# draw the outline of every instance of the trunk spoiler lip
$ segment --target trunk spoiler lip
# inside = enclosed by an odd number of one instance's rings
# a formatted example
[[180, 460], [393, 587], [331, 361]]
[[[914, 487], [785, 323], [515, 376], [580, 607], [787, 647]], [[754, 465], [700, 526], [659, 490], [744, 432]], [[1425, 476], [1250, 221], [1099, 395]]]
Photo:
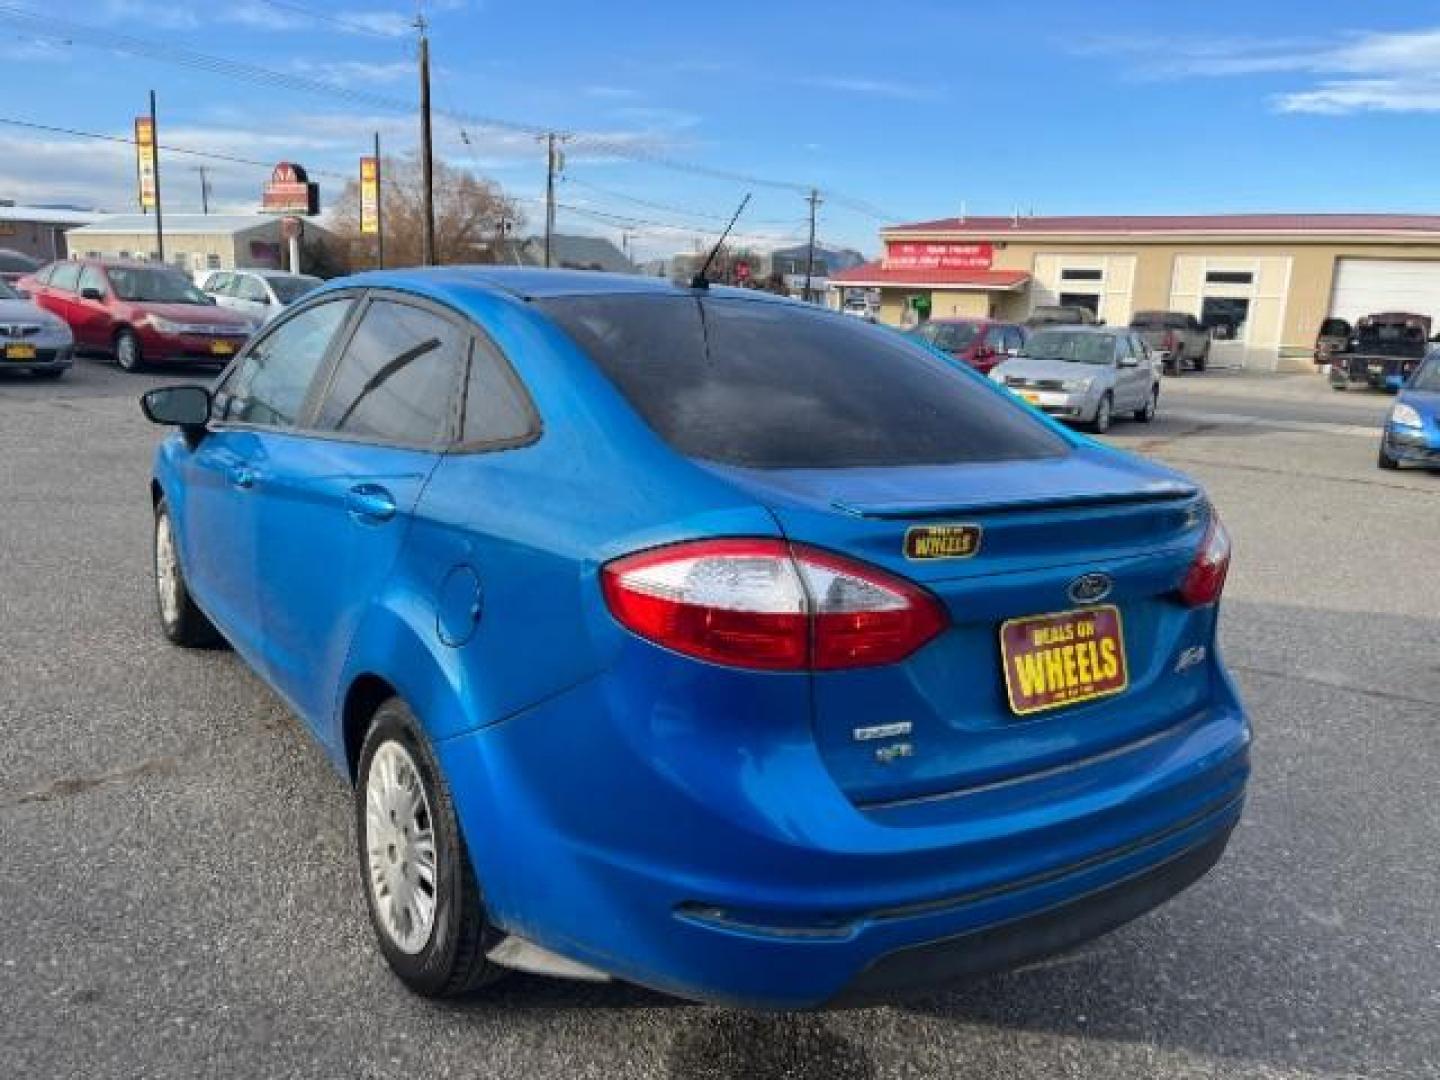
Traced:
[[959, 501], [871, 503], [850, 502], [838, 499], [831, 502], [832, 509], [860, 518], [903, 519], [954, 517], [958, 514], [983, 514], [987, 515], [1023, 513], [1056, 509], [1081, 508], [1191, 501], [1201, 496], [1200, 488], [1175, 481], [1162, 483], [1135, 489], [1089, 492], [1008, 499]]

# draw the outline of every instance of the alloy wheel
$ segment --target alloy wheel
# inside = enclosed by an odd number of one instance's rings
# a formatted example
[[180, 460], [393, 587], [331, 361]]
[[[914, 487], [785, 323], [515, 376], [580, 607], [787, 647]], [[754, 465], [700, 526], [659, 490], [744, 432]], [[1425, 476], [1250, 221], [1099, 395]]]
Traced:
[[168, 514], [162, 513], [156, 516], [155, 557], [155, 577], [158, 601], [162, 619], [167, 627], [173, 627], [179, 622], [181, 611], [181, 586], [174, 541]]

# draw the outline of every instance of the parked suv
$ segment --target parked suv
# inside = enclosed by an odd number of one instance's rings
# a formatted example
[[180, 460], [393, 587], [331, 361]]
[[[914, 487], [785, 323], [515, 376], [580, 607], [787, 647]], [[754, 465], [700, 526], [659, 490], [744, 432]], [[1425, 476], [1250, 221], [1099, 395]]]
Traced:
[[98, 351], [114, 356], [122, 370], [134, 372], [149, 364], [180, 362], [227, 363], [256, 327], [253, 320], [219, 307], [178, 270], [161, 264], [111, 260], [88, 259], [53, 262], [18, 283], [38, 305], [69, 324], [77, 351]]
[[1067, 325], [1097, 325], [1098, 321], [1096, 314], [1087, 307], [1079, 305], [1042, 305], [1034, 308], [1031, 314], [1025, 321], [1025, 326], [1032, 329], [1044, 326]]
[[1193, 316], [1183, 312], [1167, 311], [1141, 311], [1132, 318], [1130, 328], [1141, 336], [1152, 350], [1160, 355], [1167, 373], [1179, 375], [1187, 364], [1197, 371], [1204, 371], [1208, 364], [1211, 342], [1210, 332]]
[[314, 276], [267, 269], [247, 269], [231, 271], [212, 271], [205, 278], [200, 288], [221, 307], [234, 311], [261, 325], [267, 323], [288, 306], [322, 284], [322, 279]]
[[950, 355], [954, 359], [964, 362], [983, 374], [987, 374], [998, 364], [1019, 352], [1026, 339], [1026, 330], [1017, 324], [978, 319], [938, 319], [930, 320], [909, 331], [908, 335]]

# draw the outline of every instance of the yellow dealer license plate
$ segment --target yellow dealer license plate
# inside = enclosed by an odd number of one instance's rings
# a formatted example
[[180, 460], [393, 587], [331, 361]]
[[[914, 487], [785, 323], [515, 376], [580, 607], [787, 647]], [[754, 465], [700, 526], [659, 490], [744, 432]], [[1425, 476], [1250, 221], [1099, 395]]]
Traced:
[[1025, 715], [1121, 693], [1129, 684], [1120, 611], [1109, 605], [1008, 620], [1000, 629], [1002, 659], [1010, 708], [1016, 715]]
[[1039, 405], [1041, 400], [1039, 394], [1033, 392], [1023, 391], [1019, 393], [1023, 400], [1033, 405]]
[[213, 355], [230, 356], [235, 350], [233, 343], [221, 340], [216, 340], [211, 342], [211, 351]]
[[7, 360], [26, 361], [35, 359], [37, 355], [36, 348], [33, 344], [22, 344], [12, 343], [5, 346], [4, 355]]

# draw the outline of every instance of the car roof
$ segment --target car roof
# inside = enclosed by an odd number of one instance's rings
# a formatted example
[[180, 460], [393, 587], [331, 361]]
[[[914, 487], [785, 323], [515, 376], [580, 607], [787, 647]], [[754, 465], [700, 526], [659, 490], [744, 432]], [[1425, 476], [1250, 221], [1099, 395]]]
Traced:
[[1048, 330], [1062, 330], [1068, 332], [1091, 334], [1114, 334], [1120, 332], [1128, 332], [1129, 327], [1122, 327], [1093, 324], [1052, 324], [1037, 329]]
[[[477, 290], [504, 293], [525, 300], [583, 296], [622, 295], [693, 296], [697, 292], [663, 278], [608, 272], [520, 267], [462, 266], [369, 271], [329, 282], [331, 286], [399, 289], [419, 292]], [[779, 296], [754, 290], [713, 285], [708, 291], [710, 295], [798, 305], [813, 310], [824, 310]]]

